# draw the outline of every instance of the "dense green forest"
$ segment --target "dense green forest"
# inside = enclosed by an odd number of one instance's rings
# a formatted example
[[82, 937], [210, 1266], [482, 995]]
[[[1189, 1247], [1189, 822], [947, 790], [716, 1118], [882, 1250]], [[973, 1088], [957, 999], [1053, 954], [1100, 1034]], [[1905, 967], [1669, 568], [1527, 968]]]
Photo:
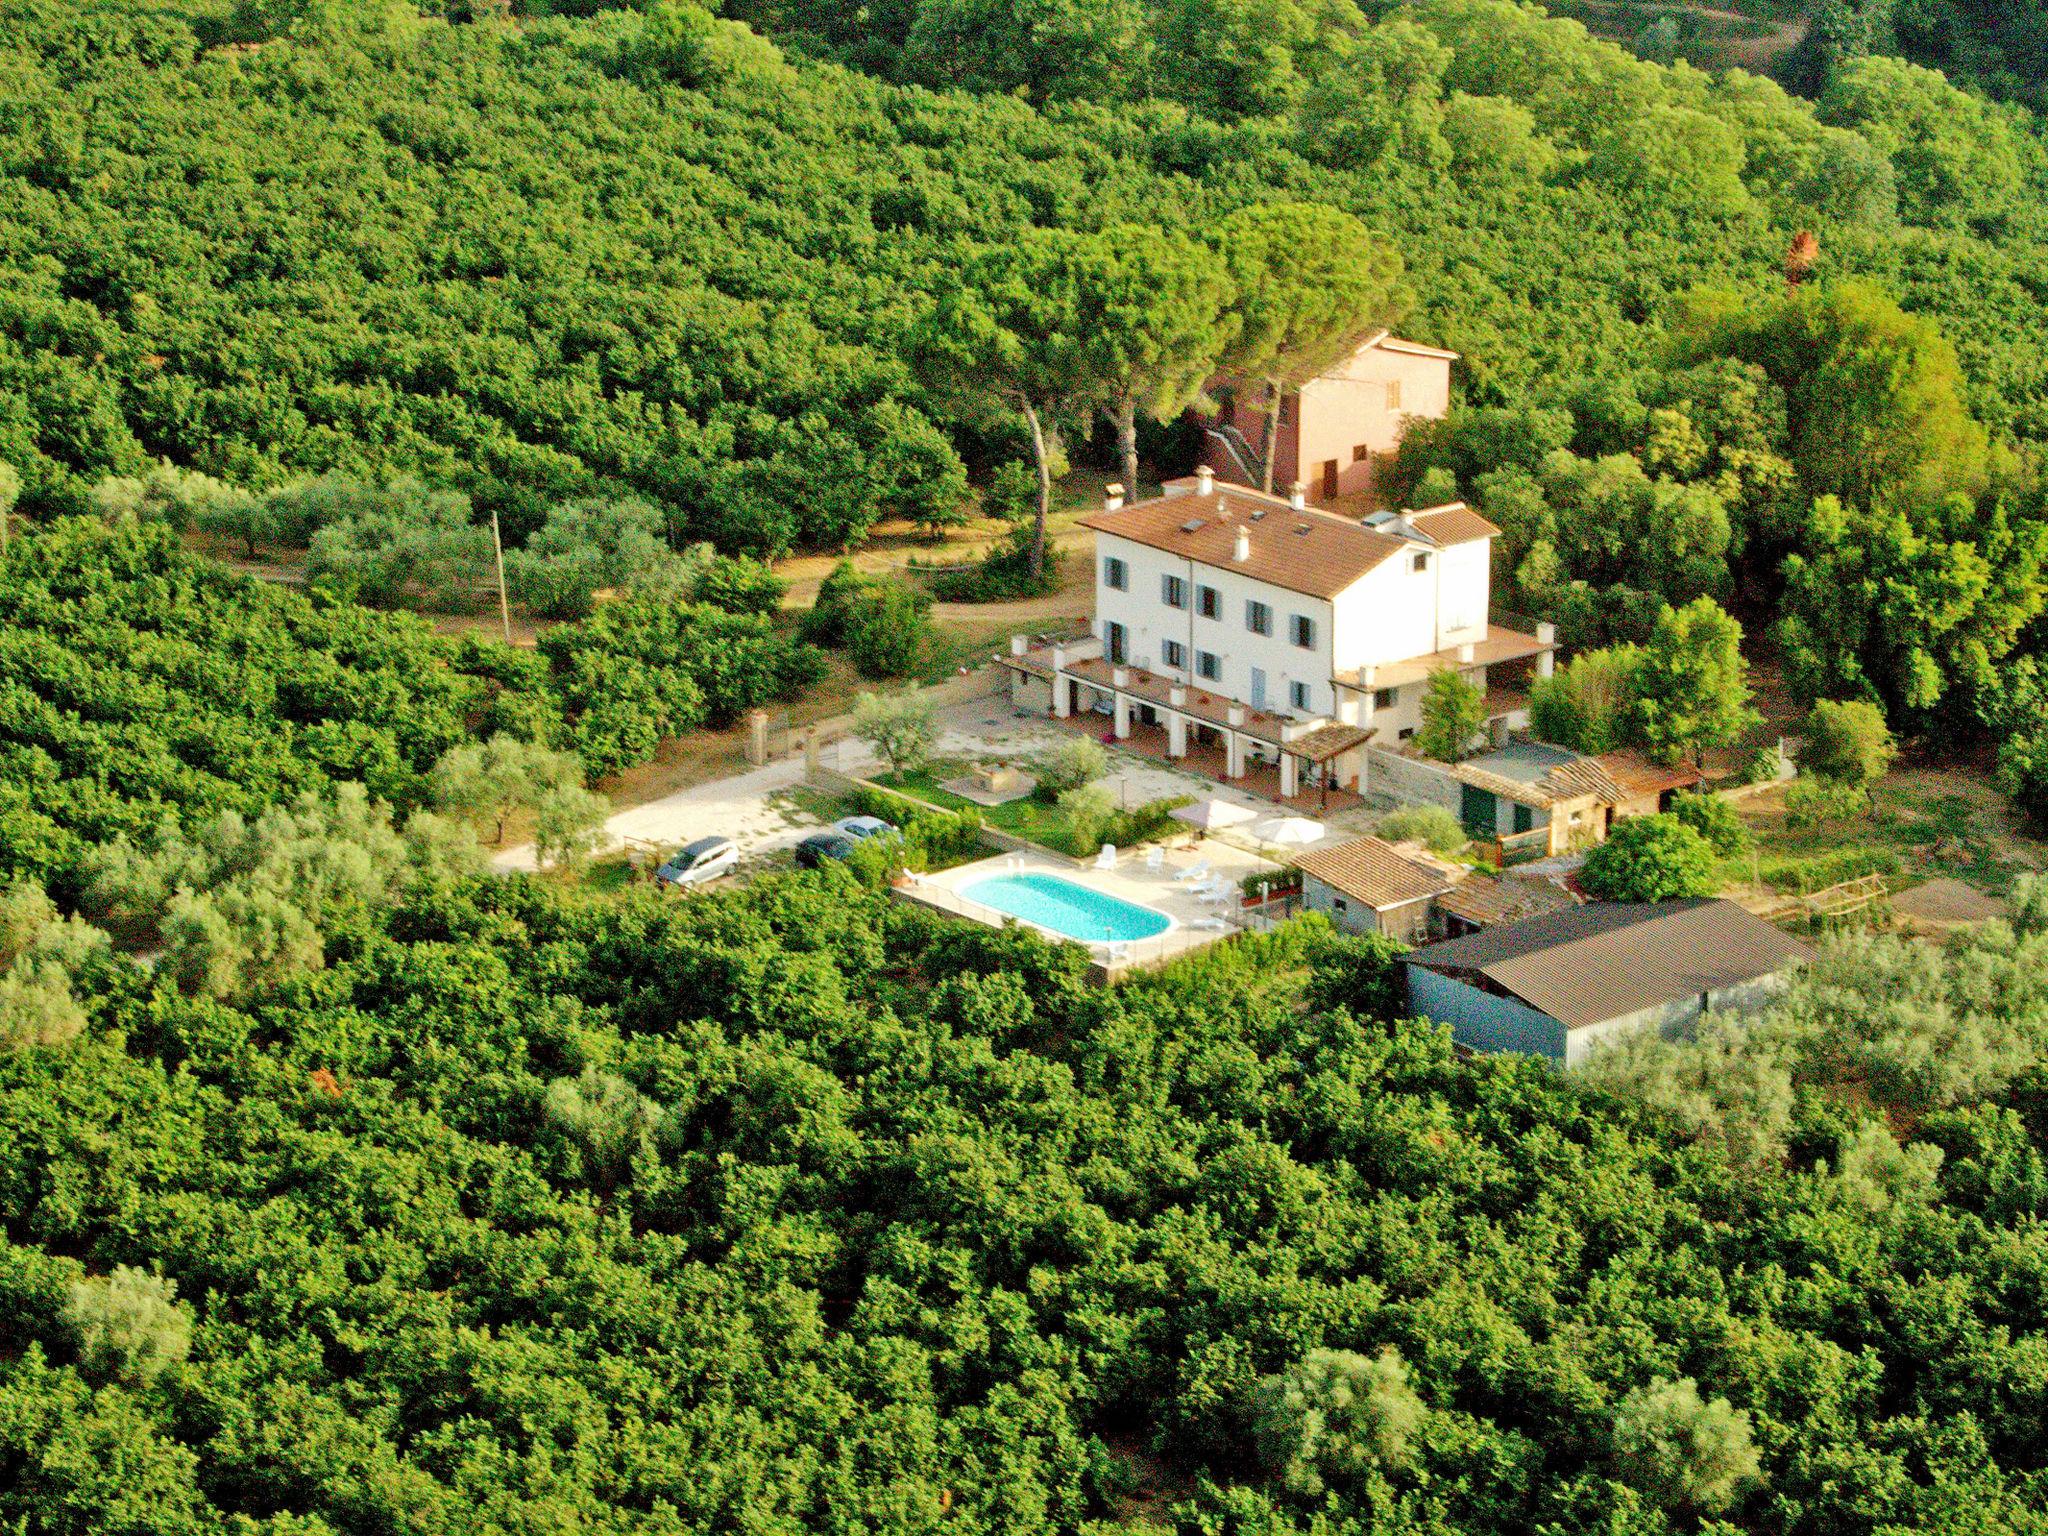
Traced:
[[419, 619], [262, 584], [188, 552], [168, 530], [71, 519], [13, 542], [0, 571], [0, 880], [30, 877], [72, 894], [80, 858], [93, 845], [227, 812], [249, 817], [309, 790], [354, 781], [402, 814], [427, 802], [427, 772], [451, 746], [500, 733], [575, 748], [593, 777], [642, 761], [660, 740], [790, 693], [816, 678], [816, 654], [754, 615], [684, 602], [623, 601], [549, 634], [543, 653], [438, 635]]
[[[1141, 278], [1249, 334], [1256, 247], [1356, 255], [1358, 305], [1461, 352], [1457, 408], [1390, 466], [1403, 494], [1474, 496], [1503, 527], [1502, 593], [1559, 616], [1595, 671], [1649, 670], [1734, 624], [1707, 597], [1765, 622], [1795, 692], [1879, 701], [1898, 731], [1997, 742], [2012, 791], [2048, 809], [2048, 529], [2037, 459], [2048, 430], [2048, 186], [2029, 13], [1966, 5], [1838, 13], [1808, 101], [1763, 80], [1652, 65], [1507, 0], [886, 0], [865, 8], [534, 0], [20, 0], [0, 8], [0, 450], [23, 517], [0, 525], [0, 1529], [52, 1536], [1174, 1531], [1183, 1536], [2048, 1536], [2048, 897], [1946, 946], [1834, 939], [1762, 1026], [1617, 1054], [1590, 1077], [1455, 1055], [1441, 1031], [1399, 1021], [1388, 948], [1304, 921], [1108, 990], [1086, 985], [1081, 951], [935, 917], [834, 868], [686, 900], [479, 874], [475, 829], [541, 796], [490, 781], [519, 770], [594, 813], [581, 782], [817, 677], [819, 654], [774, 616], [781, 585], [738, 554], [856, 545], [882, 517], [944, 523], [973, 473], [1024, 506], [1023, 457], [1186, 453], [1170, 422], [1193, 352], [1144, 369], [1091, 332]], [[473, 599], [487, 512], [503, 514], [519, 600], [560, 623], [523, 651], [359, 605]], [[805, 634], [890, 651], [916, 597], [844, 570]], [[193, 552], [185, 532], [309, 550], [306, 592], [255, 582]]]
[[[1959, 347], [1970, 407], [2000, 435], [2048, 433], [2040, 316], [2048, 285], [2048, 179], [2035, 123], [1881, 58], [1815, 107], [1762, 80], [1655, 67], [1504, 0], [1433, 0], [1410, 6], [1184, 3], [1130, 31], [1143, 56], [1070, 48], [1078, 75], [1064, 79], [1047, 38], [1094, 7], [1020, 7], [1012, 66], [954, 81], [902, 62], [903, 85], [790, 55], [729, 23], [684, 24], [685, 8], [452, 24], [396, 7], [33, 0], [0, 16], [7, 119], [0, 126], [0, 454], [26, 476], [25, 511], [79, 510], [86, 481], [163, 457], [250, 487], [331, 467], [412, 470], [504, 510], [515, 537], [567, 496], [627, 486], [675, 508], [690, 532], [739, 550], [840, 543], [957, 480], [956, 451], [979, 463], [1017, 448], [1017, 423], [987, 420], [923, 378], [908, 341], [972, 252], [1035, 225], [1085, 230], [1143, 222], [1201, 232], [1244, 203], [1301, 198], [1352, 212], [1405, 263], [1412, 333], [1464, 352], [1463, 395], [1479, 405], [1623, 387], [1656, 361], [1671, 301], [1709, 279], [1763, 294], [1795, 229], [1817, 230], [1829, 274], [1868, 277]], [[870, 53], [891, 37], [887, 7], [859, 26]]]
[[[2006, 1099], [1926, 1114], [1907, 1149], [1817, 1095], [1778, 1108], [1790, 1145], [1761, 1170], [1531, 1062], [1460, 1062], [1434, 1029], [1375, 1022], [1385, 951], [1302, 924], [1112, 991], [1081, 981], [1082, 955], [893, 904], [838, 873], [762, 879], [742, 894], [689, 903], [572, 899], [525, 880], [436, 889], [337, 928], [327, 966], [233, 1004], [190, 997], [119, 959], [87, 956], [72, 969], [89, 1027], [71, 1043], [0, 1055], [0, 1519], [31, 1533], [610, 1531], [1106, 1531], [1141, 1477], [1175, 1489], [1173, 1528], [1196, 1533], [1783, 1533], [2043, 1531], [2048, 1081], [2023, 1070]], [[1989, 943], [2039, 980], [2040, 936]], [[1854, 987], [1867, 953], [1827, 984]]]

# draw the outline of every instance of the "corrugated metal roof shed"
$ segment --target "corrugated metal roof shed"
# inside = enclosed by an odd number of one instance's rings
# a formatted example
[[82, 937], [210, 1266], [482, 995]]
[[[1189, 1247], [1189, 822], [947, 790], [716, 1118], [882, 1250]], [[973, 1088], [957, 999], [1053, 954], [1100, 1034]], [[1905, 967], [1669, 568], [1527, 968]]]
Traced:
[[1732, 902], [1715, 898], [1657, 903], [1595, 903], [1549, 912], [1419, 949], [1405, 957], [1407, 963], [1446, 973], [1473, 972], [1572, 1029], [1620, 1017], [1657, 1005], [1753, 981], [1811, 956], [1811, 950]]

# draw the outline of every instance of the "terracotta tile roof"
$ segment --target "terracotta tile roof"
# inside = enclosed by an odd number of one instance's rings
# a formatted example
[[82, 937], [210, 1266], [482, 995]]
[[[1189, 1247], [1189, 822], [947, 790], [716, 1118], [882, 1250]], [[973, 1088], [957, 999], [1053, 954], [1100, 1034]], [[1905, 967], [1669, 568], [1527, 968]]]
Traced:
[[1569, 890], [1548, 880], [1484, 874], [1475, 871], [1468, 874], [1438, 902], [1443, 910], [1484, 928], [1579, 904], [1580, 898]]
[[1376, 728], [1333, 723], [1316, 728], [1294, 738], [1286, 744], [1288, 752], [1311, 762], [1326, 761], [1367, 742], [1376, 734]]
[[[1409, 545], [1407, 540], [1370, 529], [1353, 520], [1313, 508], [1295, 509], [1286, 500], [1239, 487], [1219, 484], [1213, 494], [1162, 496], [1084, 517], [1080, 526], [1156, 548], [1197, 563], [1237, 573], [1295, 592], [1324, 599], [1332, 598]], [[1234, 559], [1237, 528], [1246, 529], [1251, 550], [1244, 561]]]
[[1406, 518], [1412, 526], [1440, 545], [1454, 545], [1497, 536], [1501, 530], [1462, 501], [1438, 507], [1409, 513]]
[[1415, 950], [1403, 958], [1408, 964], [1438, 971], [1475, 973], [1573, 1029], [1774, 974], [1813, 951], [1735, 904], [1718, 898], [1654, 903], [1594, 903], [1556, 910]]
[[1541, 778], [1531, 782], [1506, 777], [1470, 763], [1447, 764], [1448, 771], [1459, 780], [1513, 802], [1545, 808], [1590, 796], [1610, 805], [1627, 797], [1594, 759], [1582, 758], [1551, 767]]
[[1405, 352], [1451, 360], [1457, 360], [1461, 354], [1454, 351], [1395, 337], [1383, 330], [1364, 344], [1370, 346], [1377, 346], [1387, 350]]
[[1616, 785], [1630, 796], [1661, 794], [1668, 790], [1690, 787], [1701, 782], [1703, 776], [1690, 765], [1680, 764], [1668, 767], [1654, 763], [1635, 752], [1623, 750], [1602, 754], [1593, 759]]
[[1302, 871], [1341, 892], [1379, 910], [1443, 894], [1453, 887], [1451, 875], [1408, 858], [1380, 839], [1368, 837], [1304, 852], [1292, 860]]

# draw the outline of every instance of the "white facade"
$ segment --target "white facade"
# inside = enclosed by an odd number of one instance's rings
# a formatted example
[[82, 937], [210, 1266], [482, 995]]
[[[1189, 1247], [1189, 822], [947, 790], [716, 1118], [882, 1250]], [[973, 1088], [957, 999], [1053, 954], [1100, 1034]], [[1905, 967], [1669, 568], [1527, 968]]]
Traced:
[[[1482, 538], [1447, 546], [1413, 540], [1332, 598], [1313, 597], [1224, 566], [1195, 561], [1136, 541], [1097, 532], [1095, 633], [1109, 656], [1113, 624], [1122, 626], [1125, 662], [1226, 696], [1258, 709], [1303, 719], [1324, 717], [1385, 725], [1389, 734], [1419, 725], [1423, 682], [1366, 690], [1335, 686], [1339, 678], [1484, 640], [1488, 631], [1491, 540]], [[1270, 616], [1270, 633], [1258, 634], [1247, 621], [1247, 603], [1262, 602]], [[1175, 608], [1167, 601], [1165, 580], [1179, 580], [1187, 606]], [[1255, 528], [1254, 537], [1285, 537], [1276, 517]], [[1296, 618], [1308, 621], [1310, 646], [1296, 644]], [[1213, 619], [1204, 615], [1201, 588], [1215, 591]], [[1203, 672], [1203, 657], [1214, 657], [1214, 676]], [[1123, 587], [1111, 585], [1120, 563]]]
[[[1248, 704], [1252, 709], [1307, 718], [1336, 714], [1332, 677], [1333, 631], [1339, 622], [1332, 603], [1107, 534], [1097, 534], [1096, 613], [1092, 629], [1110, 657], [1111, 624], [1123, 625], [1127, 663]], [[1264, 603], [1271, 633], [1260, 635], [1247, 624], [1247, 603]], [[1163, 589], [1167, 576], [1184, 583], [1186, 606], [1178, 609], [1167, 604]], [[1106, 574], [1112, 561], [1122, 561], [1127, 580], [1123, 591], [1109, 585]], [[1292, 640], [1296, 618], [1307, 619], [1313, 644], [1305, 649]], [[1215, 591], [1216, 618], [1203, 617], [1200, 588]], [[1204, 657], [1214, 657], [1216, 676], [1200, 671]], [[1174, 645], [1180, 646], [1183, 665], [1169, 661]], [[1296, 684], [1306, 689], [1306, 700], [1297, 703]]]
[[[1519, 635], [1489, 624], [1491, 524], [1461, 504], [1413, 514], [1376, 514], [1362, 522], [1251, 492], [1222, 492], [1206, 471], [1130, 508], [1113, 486], [1105, 510], [1085, 522], [1095, 531], [1095, 611], [1088, 637], [1049, 643], [1013, 635], [1010, 658], [1016, 704], [1061, 718], [1102, 714], [1116, 740], [1156, 730], [1169, 760], [1208, 751], [1221, 758], [1220, 776], [1235, 781], [1253, 764], [1273, 764], [1282, 799], [1301, 786], [1365, 789], [1366, 742], [1397, 743], [1418, 728], [1429, 677], [1448, 666], [1485, 688], [1489, 666], [1533, 657], [1547, 671], [1553, 635]], [[1509, 709], [1490, 728], [1517, 723]]]

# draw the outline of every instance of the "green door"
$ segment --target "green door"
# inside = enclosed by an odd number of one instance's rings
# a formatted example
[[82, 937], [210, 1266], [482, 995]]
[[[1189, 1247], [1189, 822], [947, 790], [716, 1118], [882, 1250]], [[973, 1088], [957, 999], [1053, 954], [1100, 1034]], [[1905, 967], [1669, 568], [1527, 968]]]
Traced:
[[1461, 819], [1468, 833], [1474, 837], [1491, 839], [1497, 835], [1498, 821], [1497, 800], [1493, 793], [1466, 784], [1461, 786]]

